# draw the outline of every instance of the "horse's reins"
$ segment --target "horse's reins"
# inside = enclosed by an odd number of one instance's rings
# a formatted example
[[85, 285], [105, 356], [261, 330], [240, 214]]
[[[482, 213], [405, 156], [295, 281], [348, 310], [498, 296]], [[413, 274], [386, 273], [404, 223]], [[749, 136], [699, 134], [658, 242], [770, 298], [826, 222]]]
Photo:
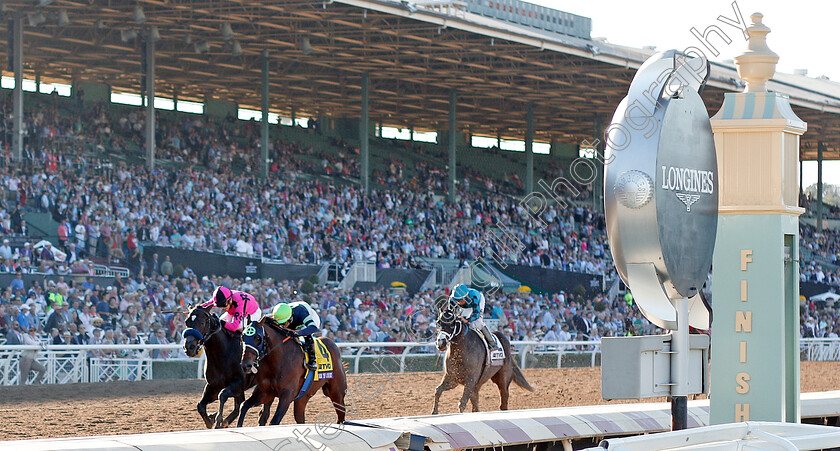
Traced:
[[215, 323], [215, 327], [214, 330], [205, 336], [202, 333], [202, 338], [197, 342], [201, 347], [205, 346], [206, 341], [210, 339], [214, 335], [222, 330], [221, 324], [217, 317], [213, 314], [209, 314], [209, 316], [211, 323]]
[[[290, 339], [295, 337], [291, 335], [287, 335], [281, 342], [273, 346], [261, 356], [259, 356], [259, 352], [257, 350], [258, 357], [254, 362], [259, 363], [272, 352], [279, 347], [284, 343]], [[268, 336], [264, 334], [264, 340], [268, 340]], [[263, 325], [264, 329], [267, 326]]]
[[445, 321], [443, 317], [445, 314], [440, 317], [438, 321], [444, 324], [452, 324], [453, 328], [452, 332], [448, 332], [441, 330], [440, 333], [443, 334], [447, 341], [450, 342], [455, 337], [462, 333], [465, 326], [462, 321], [460, 321], [455, 317], [454, 313], [450, 313], [453, 318], [452, 321]]

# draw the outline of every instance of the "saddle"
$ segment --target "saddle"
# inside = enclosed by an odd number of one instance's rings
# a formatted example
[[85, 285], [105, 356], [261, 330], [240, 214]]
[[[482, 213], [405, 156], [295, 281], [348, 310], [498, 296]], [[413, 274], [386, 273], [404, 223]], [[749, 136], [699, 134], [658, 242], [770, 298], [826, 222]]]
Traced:
[[[326, 347], [323, 343], [321, 338], [314, 338], [314, 345], [316, 360], [316, 373], [313, 380], [317, 381], [321, 379], [329, 379], [333, 378], [333, 363], [331, 355]], [[298, 337], [296, 341], [303, 350], [303, 337]]]
[[485, 340], [484, 335], [479, 329], [471, 326], [470, 329], [477, 333], [485, 347], [486, 363], [487, 366], [499, 366], [503, 365], [506, 357], [505, 352], [498, 337], [494, 334], [491, 334], [495, 343], [494, 344], [498, 349], [491, 349], [490, 344]]
[[[321, 338], [314, 338], [314, 347], [316, 359], [316, 370], [312, 377], [315, 382], [321, 379], [329, 379], [333, 378], [333, 361], [328, 349], [323, 343]], [[273, 318], [267, 317], [264, 324], [269, 326], [282, 333], [286, 334], [289, 332], [277, 323]], [[298, 337], [294, 340], [304, 353], [304, 359], [308, 359], [304, 349], [304, 337]], [[259, 349], [261, 355], [265, 351], [264, 348]], [[259, 333], [262, 333], [262, 328], [259, 328]], [[307, 368], [307, 373], [311, 372]], [[287, 339], [293, 338], [289, 336]]]

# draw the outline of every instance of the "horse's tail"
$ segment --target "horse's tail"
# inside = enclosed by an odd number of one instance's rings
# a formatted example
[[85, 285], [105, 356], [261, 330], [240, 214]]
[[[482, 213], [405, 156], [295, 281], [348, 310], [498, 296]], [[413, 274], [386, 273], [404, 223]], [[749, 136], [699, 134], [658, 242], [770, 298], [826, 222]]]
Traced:
[[517, 385], [524, 389], [532, 392], [536, 392], [536, 387], [533, 387], [525, 378], [517, 364], [513, 362], [513, 382]]

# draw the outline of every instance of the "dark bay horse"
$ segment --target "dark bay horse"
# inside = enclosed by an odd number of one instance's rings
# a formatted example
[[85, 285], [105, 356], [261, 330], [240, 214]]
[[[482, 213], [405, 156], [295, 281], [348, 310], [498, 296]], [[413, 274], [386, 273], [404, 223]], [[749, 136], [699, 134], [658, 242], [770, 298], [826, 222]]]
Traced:
[[[323, 338], [323, 343], [331, 355], [333, 362], [333, 378], [314, 381], [302, 396], [296, 399], [303, 385], [306, 373], [304, 365], [304, 353], [293, 333], [282, 327], [266, 316], [257, 324], [264, 327], [265, 352], [259, 365], [259, 370], [256, 376], [256, 387], [251, 395], [242, 406], [242, 411], [237, 426], [242, 426], [246, 412], [252, 407], [258, 404], [270, 404], [274, 397], [278, 399], [277, 409], [271, 421], [272, 426], [279, 424], [293, 401], [294, 403], [294, 418], [297, 423], [305, 423], [305, 408], [309, 399], [322, 389], [324, 394], [330, 398], [338, 416], [338, 423], [344, 423], [346, 410], [344, 405], [347, 383], [340, 352], [334, 341]], [[250, 371], [257, 359], [257, 354], [253, 348], [246, 347], [242, 356], [242, 366], [246, 372]]]
[[512, 356], [510, 343], [502, 333], [493, 332], [499, 339], [506, 354], [504, 364], [500, 366], [486, 366], [486, 349], [478, 333], [468, 327], [469, 326], [455, 315], [452, 309], [445, 309], [440, 313], [437, 322], [439, 332], [435, 343], [440, 351], [448, 349], [444, 364], [445, 375], [442, 381], [436, 389], [434, 405], [432, 414], [437, 414], [441, 393], [464, 384], [464, 391], [459, 404], [460, 413], [465, 411], [467, 400], [471, 401], [473, 411], [478, 411], [478, 396], [480, 388], [490, 379], [499, 387], [501, 401], [500, 410], [508, 410], [509, 386], [512, 381], [525, 390], [536, 391], [527, 381]]
[[[241, 334], [231, 332], [222, 327], [219, 318], [210, 311], [210, 307], [195, 306], [188, 311], [185, 323], [189, 328], [184, 334], [185, 338], [184, 347], [186, 354], [191, 357], [196, 357], [200, 354], [202, 347], [206, 350], [205, 375], [206, 384], [201, 399], [197, 405], [197, 409], [207, 428], [227, 427], [239, 415], [240, 407], [245, 398], [245, 390], [254, 385], [254, 376], [246, 377], [240, 365], [242, 350]], [[234, 398], [235, 405], [233, 411], [227, 418], [223, 417], [224, 405], [230, 397]], [[206, 409], [207, 404], [219, 399], [219, 411], [208, 416]], [[264, 424], [269, 411], [265, 408], [259, 420]]]

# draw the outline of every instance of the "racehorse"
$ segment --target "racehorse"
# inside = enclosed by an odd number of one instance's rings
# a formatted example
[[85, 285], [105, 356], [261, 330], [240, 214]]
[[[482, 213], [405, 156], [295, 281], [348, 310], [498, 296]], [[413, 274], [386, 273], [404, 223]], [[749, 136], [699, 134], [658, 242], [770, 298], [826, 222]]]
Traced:
[[452, 309], [443, 309], [437, 320], [439, 331], [436, 341], [437, 348], [442, 351], [448, 348], [444, 365], [445, 376], [436, 390], [433, 410], [432, 414], [438, 414], [439, 400], [442, 393], [459, 385], [464, 385], [464, 391], [459, 404], [460, 413], [465, 411], [467, 400], [471, 401], [473, 412], [478, 411], [478, 396], [480, 388], [490, 379], [499, 387], [501, 401], [500, 410], [508, 410], [509, 386], [512, 381], [522, 388], [532, 392], [536, 389], [530, 385], [513, 359], [509, 341], [502, 333], [493, 332], [499, 338], [506, 355], [502, 366], [487, 366], [486, 361], [486, 349], [480, 334], [468, 327], [467, 323], [456, 316]]
[[242, 406], [238, 426], [242, 426], [246, 412], [256, 404], [270, 404], [274, 397], [278, 399], [277, 409], [271, 420], [271, 425], [276, 425], [281, 422], [291, 403], [294, 402], [294, 418], [297, 423], [305, 423], [305, 408], [309, 399], [321, 388], [324, 394], [330, 398], [338, 416], [338, 423], [344, 423], [346, 411], [344, 401], [347, 383], [340, 352], [334, 341], [326, 338], [322, 339], [333, 360], [333, 378], [313, 381], [307, 390], [301, 394], [306, 375], [306, 369], [304, 365], [304, 352], [294, 333], [278, 325], [271, 318], [263, 317], [256, 326], [264, 326], [264, 355], [259, 358], [255, 349], [250, 346], [246, 347], [242, 355], [242, 367], [246, 373], [251, 371], [257, 361], [261, 359], [256, 377], [256, 387], [253, 393]]
[[[184, 333], [185, 338], [184, 347], [186, 354], [191, 357], [198, 357], [203, 346], [206, 350], [205, 375], [206, 383], [202, 397], [197, 406], [197, 410], [204, 421], [207, 428], [216, 428], [227, 427], [237, 416], [245, 396], [244, 391], [254, 385], [254, 378], [251, 374], [247, 378], [240, 365], [242, 350], [241, 334], [231, 332], [222, 327], [218, 316], [210, 312], [210, 307], [195, 306], [189, 310], [185, 323], [188, 328]], [[232, 395], [236, 404], [232, 413], [223, 420], [223, 409], [226, 402]], [[220, 400], [218, 413], [208, 415], [206, 411], [207, 404], [216, 400]], [[270, 403], [263, 411], [260, 418], [261, 425], [265, 424], [269, 411]]]

